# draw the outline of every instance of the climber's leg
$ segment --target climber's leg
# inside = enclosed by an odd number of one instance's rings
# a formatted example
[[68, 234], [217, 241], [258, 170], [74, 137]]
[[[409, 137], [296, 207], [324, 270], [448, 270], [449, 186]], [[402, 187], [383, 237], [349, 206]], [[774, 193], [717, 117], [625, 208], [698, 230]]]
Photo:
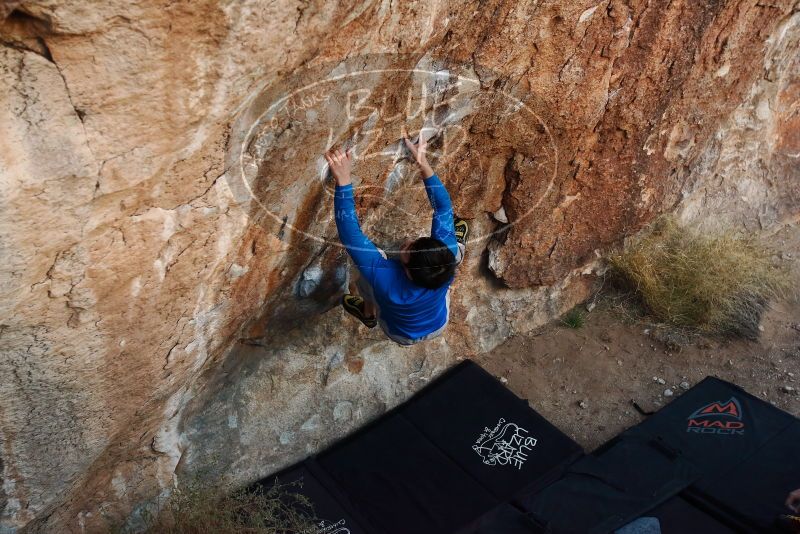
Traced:
[[364, 313], [369, 317], [376, 317], [378, 310], [370, 284], [357, 271], [354, 283], [351, 283], [349, 287], [352, 294], [360, 295], [364, 301]]
[[369, 328], [374, 328], [377, 324], [376, 316], [367, 314], [365, 308], [365, 302], [363, 298], [357, 295], [349, 294], [345, 294], [342, 298], [342, 305], [345, 311], [360, 320], [363, 324]]
[[[342, 303], [345, 310], [359, 319], [367, 327], [372, 328], [377, 325], [380, 310], [376, 302], [371, 285], [356, 269], [348, 287], [350, 293], [343, 296]], [[385, 259], [386, 255], [383, 250], [377, 249]]]

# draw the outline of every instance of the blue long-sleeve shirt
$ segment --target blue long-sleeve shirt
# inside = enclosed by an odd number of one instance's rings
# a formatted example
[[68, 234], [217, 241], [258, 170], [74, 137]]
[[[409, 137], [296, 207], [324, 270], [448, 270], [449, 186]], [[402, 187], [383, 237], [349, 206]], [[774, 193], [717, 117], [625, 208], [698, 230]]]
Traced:
[[[340, 186], [336, 185], [334, 199], [335, 220], [340, 239], [362, 275], [370, 284], [380, 310], [380, 318], [392, 334], [415, 340], [441, 328], [447, 322], [446, 296], [452, 279], [437, 289], [428, 289], [417, 285], [409, 279], [401, 263], [397, 260], [385, 258], [378, 249], [362, 232], [356, 214], [352, 185]], [[455, 235], [452, 205], [448, 192], [436, 174], [423, 181], [433, 210], [431, 236], [443, 242], [457, 259], [459, 251]]]

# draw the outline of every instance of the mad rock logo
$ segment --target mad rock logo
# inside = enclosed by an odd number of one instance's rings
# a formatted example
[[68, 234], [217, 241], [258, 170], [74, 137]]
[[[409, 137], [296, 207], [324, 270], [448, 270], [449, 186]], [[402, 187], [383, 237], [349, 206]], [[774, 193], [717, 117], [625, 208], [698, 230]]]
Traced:
[[529, 435], [527, 430], [513, 423], [507, 422], [504, 418], [500, 418], [494, 428], [485, 428], [472, 447], [475, 452], [481, 457], [484, 464], [492, 466], [499, 465], [503, 466], [510, 465], [521, 469], [527, 458], [527, 453], [536, 445], [537, 440]]
[[715, 401], [700, 408], [693, 413], [688, 418], [687, 432], [694, 433], [724, 435], [743, 435], [745, 426], [742, 420], [743, 415], [741, 405], [735, 397], [731, 397], [728, 401], [724, 402]]

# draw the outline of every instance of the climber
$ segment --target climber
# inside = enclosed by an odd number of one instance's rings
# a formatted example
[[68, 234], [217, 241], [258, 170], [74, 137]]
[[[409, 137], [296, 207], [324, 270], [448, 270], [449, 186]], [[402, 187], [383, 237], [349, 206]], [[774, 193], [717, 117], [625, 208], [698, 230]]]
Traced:
[[362, 232], [356, 214], [350, 173], [353, 159], [352, 149], [347, 151], [333, 150], [325, 155], [336, 183], [334, 198], [335, 219], [340, 239], [360, 272], [356, 285], [359, 294], [345, 294], [342, 299], [343, 308], [370, 329], [379, 324], [387, 337], [401, 345], [410, 345], [436, 337], [442, 333], [449, 319], [449, 288], [454, 278], [456, 266], [463, 260], [468, 229], [467, 223], [460, 219], [454, 219], [451, 201], [446, 189], [427, 161], [426, 152], [427, 142], [420, 131], [418, 144], [413, 144], [405, 134], [402, 139], [419, 167], [427, 194], [433, 208], [433, 218], [431, 236], [406, 241], [400, 246], [398, 259], [389, 259], [384, 251], [376, 247]]

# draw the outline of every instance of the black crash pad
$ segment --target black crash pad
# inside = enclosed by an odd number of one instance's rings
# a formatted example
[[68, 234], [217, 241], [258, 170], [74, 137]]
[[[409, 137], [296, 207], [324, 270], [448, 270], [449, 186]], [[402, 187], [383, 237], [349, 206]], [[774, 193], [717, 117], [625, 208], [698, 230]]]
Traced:
[[683, 456], [697, 465], [704, 475], [712, 475], [726, 471], [742, 462], [788, 426], [795, 420], [792, 416], [753, 396], [737, 386], [712, 377], [708, 377], [645, 421], [638, 425], [638, 429], [658, 437], [675, 449], [680, 450]]
[[543, 485], [558, 477], [565, 466], [582, 454], [581, 447], [532, 409], [485, 370], [470, 361], [466, 361], [448, 372], [435, 383], [421, 392], [404, 405], [401, 411], [433, 444], [500, 500], [507, 500], [521, 490]]
[[[731, 384], [709, 377], [648, 419], [616, 437], [587, 457], [582, 455], [581, 448], [474, 363], [465, 362], [453, 368], [405, 404], [316, 457], [278, 476], [282, 482], [303, 478], [303, 491], [314, 503], [317, 514], [325, 522], [322, 533], [417, 534], [552, 534], [613, 532], [638, 518], [657, 526], [665, 534], [700, 532], [726, 534], [730, 531], [767, 532], [776, 514], [782, 512], [785, 495], [800, 481], [800, 421]], [[328, 532], [338, 521], [345, 530]]]
[[788, 513], [784, 503], [789, 492], [800, 486], [800, 421], [796, 421], [783, 431], [776, 435], [759, 450], [741, 464], [732, 465], [724, 472], [716, 476], [705, 477], [693, 485], [687, 492], [692, 498], [706, 507], [724, 515], [727, 520], [741, 531], [756, 532], [769, 532], [777, 516]]
[[517, 495], [516, 504], [550, 532], [557, 533], [606, 533], [621, 527], [680, 492], [697, 478], [696, 469], [677, 452], [658, 440], [634, 429], [615, 439], [598, 454], [582, 458], [569, 467], [564, 477], [538, 493]]
[[507, 503], [504, 503], [480, 517], [458, 531], [457, 534], [538, 534], [544, 532], [527, 515], [515, 507]]
[[454, 531], [500, 504], [490, 493], [450, 460], [399, 413], [393, 413], [335, 446], [318, 457], [317, 463], [336, 483], [348, 499], [348, 505], [367, 522], [371, 532], [386, 534], [442, 534]]
[[[661, 534], [687, 534], [691, 533], [714, 534], [735, 534], [735, 531], [701, 509], [695, 506], [680, 495], [669, 499], [654, 509], [647, 512], [643, 516], [657, 519]], [[623, 527], [620, 531], [625, 532]]]
[[587, 457], [572, 465], [565, 477], [536, 495], [517, 497], [518, 504], [554, 532], [604, 532], [621, 527], [638, 517], [648, 517], [647, 510], [659, 510], [663, 501], [666, 512], [677, 505], [673, 499], [680, 492], [693, 505], [690, 509], [722, 531], [729, 527], [737, 531], [766, 532], [781, 509], [785, 496], [799, 478], [800, 461], [795, 444], [800, 442], [797, 419], [730, 383], [709, 377], [640, 424], [627, 430]]
[[[336, 489], [327, 487], [303, 464], [299, 464], [262, 480], [256, 484], [266, 488], [272, 487], [276, 482], [284, 486], [287, 492], [303, 495], [309, 500], [312, 508], [303, 511], [316, 518], [317, 531], [321, 534], [369, 534], [341, 504], [341, 497], [337, 498], [335, 494]], [[298, 506], [293, 501], [291, 505]]]

